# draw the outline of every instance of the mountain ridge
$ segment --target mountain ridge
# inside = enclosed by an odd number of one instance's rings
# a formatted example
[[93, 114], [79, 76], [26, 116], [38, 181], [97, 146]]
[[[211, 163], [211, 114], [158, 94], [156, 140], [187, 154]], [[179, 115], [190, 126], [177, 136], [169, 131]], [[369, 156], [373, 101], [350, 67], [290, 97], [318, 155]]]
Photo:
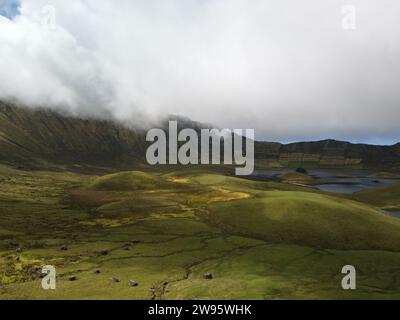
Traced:
[[[148, 144], [145, 140], [145, 134], [146, 130], [137, 128], [111, 120], [81, 118], [46, 109], [32, 109], [5, 102], [0, 102], [0, 163], [20, 166], [26, 168], [37, 168], [62, 165], [78, 165], [87, 164], [107, 167], [126, 168], [134, 168], [145, 164], [145, 152]], [[255, 141], [255, 154], [256, 160], [262, 160], [272, 166], [317, 165], [326, 166], [357, 166], [361, 168], [375, 168], [400, 171], [400, 143], [390, 146], [383, 146], [358, 143], [353, 143], [331, 139], [316, 141], [298, 142], [286, 144], [274, 142]], [[179, 128], [190, 127], [198, 130], [212, 126], [193, 121], [186, 117], [173, 116], [171, 119], [177, 120]]]

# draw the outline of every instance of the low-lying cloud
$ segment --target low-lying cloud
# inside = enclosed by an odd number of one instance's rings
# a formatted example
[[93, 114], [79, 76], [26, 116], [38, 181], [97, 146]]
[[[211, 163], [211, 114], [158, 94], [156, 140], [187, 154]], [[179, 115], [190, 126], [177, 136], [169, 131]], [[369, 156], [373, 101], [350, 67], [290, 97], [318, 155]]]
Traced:
[[[21, 0], [18, 15], [12, 18], [0, 17], [0, 99], [16, 99], [25, 104], [62, 108], [79, 115], [103, 116], [109, 114], [119, 119], [132, 119], [154, 118], [170, 114], [181, 114], [196, 120], [230, 128], [254, 128], [258, 137], [270, 140], [288, 141], [329, 137], [381, 143], [391, 143], [400, 140], [400, 91], [398, 87], [400, 80], [400, 4], [397, 0], [357, 0], [351, 1], [329, 0], [251, 0], [121, 0], [117, 1], [99, 0]], [[342, 26], [342, 9], [343, 5], [353, 5], [356, 10], [356, 30], [345, 30]]]

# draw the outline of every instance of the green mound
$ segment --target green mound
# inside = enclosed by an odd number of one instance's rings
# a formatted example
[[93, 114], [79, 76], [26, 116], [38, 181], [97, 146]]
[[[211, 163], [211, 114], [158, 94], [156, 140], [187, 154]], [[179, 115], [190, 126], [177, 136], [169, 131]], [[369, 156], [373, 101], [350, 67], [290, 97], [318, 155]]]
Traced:
[[391, 185], [379, 188], [372, 189], [359, 192], [353, 194], [352, 198], [358, 201], [364, 202], [376, 206], [384, 208], [396, 209], [400, 209], [400, 184], [394, 184], [396, 185]]
[[199, 174], [191, 177], [191, 181], [192, 180], [197, 183], [203, 185], [210, 185], [214, 186], [216, 185], [231, 186], [246, 186], [253, 187], [251, 186], [256, 186], [260, 183], [254, 181], [246, 180], [236, 177], [217, 174]]
[[317, 247], [339, 249], [369, 249], [400, 250], [400, 220], [386, 216], [375, 209], [363, 204], [348, 200], [324, 195], [304, 192], [276, 191], [268, 191], [260, 198], [220, 203], [210, 205], [210, 218], [219, 226], [233, 233], [267, 241], [299, 244]]
[[322, 180], [316, 179], [309, 175], [297, 172], [290, 172], [288, 173], [282, 174], [278, 176], [281, 179], [286, 182], [292, 183], [309, 184], [309, 185], [322, 183]]
[[373, 174], [369, 176], [370, 178], [381, 179], [400, 179], [400, 175], [395, 173], [385, 172], [379, 172], [374, 174]]
[[129, 172], [122, 172], [108, 175], [97, 178], [90, 184], [88, 188], [89, 190], [106, 191], [130, 191], [151, 189], [155, 189], [166, 186], [166, 183], [160, 178], [154, 175], [148, 173], [137, 171], [131, 171]]

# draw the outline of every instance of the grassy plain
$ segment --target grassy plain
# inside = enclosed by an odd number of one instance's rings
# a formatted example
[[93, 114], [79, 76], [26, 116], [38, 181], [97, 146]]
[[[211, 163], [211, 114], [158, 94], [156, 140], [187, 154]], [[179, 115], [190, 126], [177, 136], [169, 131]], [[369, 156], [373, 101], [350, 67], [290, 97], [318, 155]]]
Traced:
[[[190, 168], [153, 172], [124, 172], [104, 176], [69, 172], [20, 171], [0, 165], [0, 299], [306, 299], [400, 299], [400, 220], [383, 215], [377, 208], [394, 205], [399, 186], [395, 186], [390, 200], [384, 192], [378, 204], [370, 200], [371, 195], [355, 195], [353, 199], [325, 194], [310, 187], [276, 182], [258, 182], [232, 177], [208, 168], [198, 169]], [[57, 290], [42, 290], [38, 271], [42, 265], [54, 265], [57, 269]], [[357, 268], [357, 291], [346, 291], [341, 288], [341, 268], [349, 263]], [[204, 273], [212, 273], [213, 280], [203, 280]], [[139, 286], [129, 286], [129, 280], [136, 280]]]

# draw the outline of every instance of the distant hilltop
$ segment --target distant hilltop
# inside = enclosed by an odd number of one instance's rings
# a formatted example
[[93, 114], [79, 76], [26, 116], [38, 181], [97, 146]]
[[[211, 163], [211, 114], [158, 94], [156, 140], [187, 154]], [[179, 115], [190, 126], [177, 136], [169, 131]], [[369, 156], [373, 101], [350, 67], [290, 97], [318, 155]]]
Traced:
[[356, 144], [348, 142], [329, 139], [325, 140], [312, 142], [302, 142], [287, 144], [264, 142], [257, 142], [255, 147], [256, 151], [256, 158], [268, 160], [271, 166], [277, 165], [280, 166], [303, 165], [314, 166], [349, 166], [361, 168], [400, 170], [400, 144], [389, 146], [382, 146], [363, 144]]
[[[90, 119], [83, 119], [63, 114], [47, 109], [31, 109], [18, 106], [11, 103], [0, 102], [0, 163], [16, 166], [28, 169], [59, 168], [74, 166], [78, 168], [87, 165], [119, 169], [129, 169], [146, 165], [145, 156], [146, 149], [145, 130], [131, 127], [113, 121]], [[380, 169], [396, 171], [400, 171], [400, 143], [393, 146], [379, 146], [332, 140], [324, 140], [313, 142], [302, 142], [287, 144], [257, 141], [255, 145], [255, 152], [256, 162], [266, 167], [309, 166], [343, 167]], [[181, 127], [191, 127], [198, 130], [203, 126], [207, 128], [211, 127], [185, 118], [174, 117], [181, 122]]]

